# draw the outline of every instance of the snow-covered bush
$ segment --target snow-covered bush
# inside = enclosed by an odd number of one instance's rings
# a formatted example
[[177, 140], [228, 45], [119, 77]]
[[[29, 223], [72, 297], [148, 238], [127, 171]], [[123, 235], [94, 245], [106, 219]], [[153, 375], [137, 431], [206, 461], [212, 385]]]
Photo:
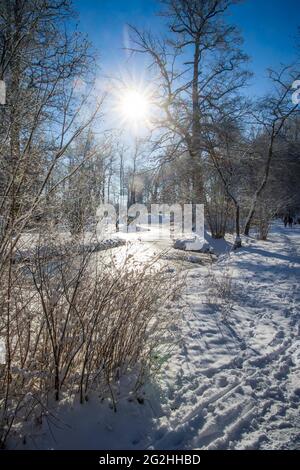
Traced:
[[[9, 433], [22, 421], [48, 415], [51, 404], [66, 396], [71, 400], [78, 400], [82, 403], [88, 399], [89, 393], [96, 392], [101, 398], [110, 395], [115, 409], [117, 405], [114, 390], [115, 384], [125, 375], [135, 378], [134, 391], [158, 368], [155, 357], [163, 355], [168, 345], [168, 333], [173, 320], [168, 310], [161, 310], [158, 318], [157, 309], [173, 297], [177, 284], [174, 273], [153, 266], [153, 261], [136, 266], [129, 255], [125, 254], [120, 264], [110, 253], [80, 250], [74, 243], [62, 243], [59, 237], [48, 237], [48, 246], [43, 238], [25, 262], [17, 262], [8, 267], [7, 279], [10, 279], [9, 289], [10, 301], [9, 319], [6, 312], [1, 316], [0, 331], [6, 341], [7, 359], [0, 372], [0, 391], [1, 409], [0, 436], [3, 447]], [[3, 285], [1, 309], [8, 308], [5, 300], [8, 290]]]

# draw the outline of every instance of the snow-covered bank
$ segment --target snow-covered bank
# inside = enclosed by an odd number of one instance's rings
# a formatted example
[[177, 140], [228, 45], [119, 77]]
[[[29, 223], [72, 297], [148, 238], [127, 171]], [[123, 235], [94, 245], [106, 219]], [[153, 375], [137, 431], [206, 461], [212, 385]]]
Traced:
[[11, 442], [9, 447], [27, 448], [84, 449], [252, 449], [300, 449], [300, 328], [299, 295], [300, 260], [299, 256], [300, 226], [289, 230], [275, 224], [268, 243], [249, 239], [241, 250], [220, 257], [218, 262], [211, 267], [200, 266], [187, 272], [188, 282], [185, 294], [170, 307], [173, 313], [182, 317], [176, 336], [179, 340], [174, 346], [174, 351], [170, 358], [159, 358], [163, 363], [162, 372], [156, 383], [150, 384], [136, 397], [126, 395], [126, 386], [120, 388], [118, 410], [115, 414], [108, 399], [101, 403], [94, 397], [88, 402], [71, 410], [62, 405], [57, 418], [49, 418], [42, 427], [29, 431], [23, 444]]

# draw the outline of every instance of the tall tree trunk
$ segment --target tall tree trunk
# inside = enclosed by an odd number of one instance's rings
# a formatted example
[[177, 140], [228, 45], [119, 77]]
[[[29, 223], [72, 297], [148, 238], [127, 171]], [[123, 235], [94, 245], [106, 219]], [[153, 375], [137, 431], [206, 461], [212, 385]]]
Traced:
[[203, 203], [203, 197], [204, 193], [203, 186], [203, 178], [201, 166], [200, 143], [200, 136], [201, 130], [200, 126], [199, 103], [199, 74], [200, 52], [200, 37], [196, 37], [195, 44], [193, 66], [192, 100], [192, 133], [189, 151], [191, 159], [191, 200], [192, 204], [196, 204]]
[[236, 236], [233, 248], [236, 249], [241, 247], [242, 245], [240, 234], [240, 209], [239, 205], [235, 199], [236, 198], [233, 198], [235, 205], [236, 212], [235, 215], [235, 226]]
[[274, 130], [274, 126], [273, 129], [270, 143], [268, 153], [268, 157], [266, 163], [263, 177], [261, 182], [254, 194], [248, 215], [246, 221], [244, 229], [244, 235], [249, 236], [252, 221], [255, 213], [257, 202], [259, 197], [266, 185], [268, 180], [271, 162], [273, 155], [273, 148], [275, 135]]

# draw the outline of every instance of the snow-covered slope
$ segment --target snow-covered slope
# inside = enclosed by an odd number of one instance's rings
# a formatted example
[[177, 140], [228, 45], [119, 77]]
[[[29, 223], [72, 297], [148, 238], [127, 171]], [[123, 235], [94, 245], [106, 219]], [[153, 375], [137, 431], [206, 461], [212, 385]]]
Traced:
[[300, 261], [299, 254], [300, 228], [286, 229], [277, 224], [270, 235], [270, 241], [260, 242], [249, 239], [238, 252], [224, 255], [210, 268], [203, 266], [188, 271], [187, 287], [183, 297], [172, 306], [173, 311], [182, 315], [182, 321], [178, 328], [179, 341], [174, 348], [174, 352], [164, 366], [158, 382], [147, 386], [142, 399], [136, 400], [121, 391], [117, 413], [113, 412], [107, 400], [100, 404], [95, 397], [82, 406], [66, 411], [62, 408], [56, 425], [51, 425], [51, 433], [45, 424], [43, 436], [38, 430], [28, 438], [23, 448], [32, 448], [162, 449], [300, 449], [300, 324], [299, 293]]

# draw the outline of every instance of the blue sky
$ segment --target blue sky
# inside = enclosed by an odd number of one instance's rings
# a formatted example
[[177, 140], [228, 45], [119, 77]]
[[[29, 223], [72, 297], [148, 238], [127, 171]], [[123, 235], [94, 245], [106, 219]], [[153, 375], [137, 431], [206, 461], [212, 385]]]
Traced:
[[[276, 67], [281, 63], [288, 63], [292, 61], [295, 53], [294, 47], [297, 28], [300, 24], [300, 0], [245, 0], [242, 4], [233, 8], [231, 18], [231, 22], [237, 25], [241, 30], [245, 41], [244, 48], [245, 52], [251, 56], [252, 62], [251, 67], [255, 74], [255, 79], [252, 86], [253, 93], [260, 96], [267, 88], [266, 71], [267, 67]], [[157, 32], [162, 31], [162, 19], [155, 14], [162, 8], [158, 0], [73, 0], [75, 8], [79, 13], [81, 31], [88, 33], [93, 44], [99, 53], [102, 73], [111, 76], [118, 74], [126, 62], [126, 53], [122, 49], [126, 44], [127, 31], [126, 24], [131, 24]], [[135, 73], [143, 75], [143, 70], [138, 71], [138, 67], [143, 68], [141, 61], [130, 65], [135, 68]]]

